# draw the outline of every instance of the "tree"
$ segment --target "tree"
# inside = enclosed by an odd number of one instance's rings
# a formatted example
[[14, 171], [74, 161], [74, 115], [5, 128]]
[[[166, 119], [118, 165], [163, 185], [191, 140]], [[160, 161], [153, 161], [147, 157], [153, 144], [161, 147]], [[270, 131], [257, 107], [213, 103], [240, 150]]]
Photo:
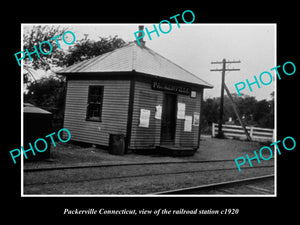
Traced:
[[[70, 46], [67, 52], [58, 48], [54, 42], [51, 54], [38, 58], [36, 54], [32, 54], [33, 61], [31, 61], [26, 57], [24, 62], [25, 68], [27, 71], [24, 75], [24, 81], [27, 85], [27, 93], [24, 94], [24, 101], [45, 109], [53, 113], [53, 124], [55, 128], [62, 128], [65, 93], [66, 85], [65, 80], [63, 76], [59, 76], [54, 73], [49, 77], [45, 77], [39, 80], [35, 79], [33, 74], [36, 69], [42, 69], [45, 71], [50, 70], [54, 67], [65, 67], [73, 64], [102, 54], [123, 46], [127, 43], [117, 36], [105, 38], [99, 37], [99, 41], [95, 41], [88, 39], [88, 35], [85, 35], [85, 38], [77, 41], [74, 45]], [[65, 28], [51, 26], [34, 26], [30, 32], [24, 36], [24, 49], [28, 49], [29, 53], [34, 51], [34, 46], [44, 41], [49, 41], [52, 37], [63, 34], [66, 30]], [[45, 49], [44, 52], [50, 51], [49, 49]], [[34, 77], [30, 80], [29, 76]], [[49, 45], [45, 45], [46, 48]]]
[[110, 36], [107, 38], [99, 37], [98, 41], [91, 40], [87, 38], [89, 36], [85, 34], [85, 38], [81, 39], [79, 42], [74, 45], [70, 47], [69, 52], [65, 57], [61, 59], [62, 65], [66, 66], [70, 66], [78, 62], [95, 57], [114, 50], [123, 46], [127, 43], [126, 42], [120, 38], [116, 36], [112, 37]]
[[243, 98], [240, 98], [240, 102], [237, 103], [239, 109], [241, 113], [241, 118], [242, 116], [243, 122], [247, 125], [255, 125], [255, 120], [254, 122], [253, 116], [255, 112], [255, 105], [257, 104], [257, 100], [252, 96], [245, 95]]
[[262, 127], [273, 128], [274, 128], [274, 92], [272, 92], [271, 95], [272, 99], [268, 101], [264, 99], [265, 100], [258, 101], [256, 105], [255, 106], [254, 120], [257, 121], [258, 126]]
[[211, 125], [214, 121], [215, 124], [218, 120], [218, 113], [219, 101], [215, 98], [212, 99], [210, 98], [205, 101], [203, 101], [202, 108], [202, 112], [203, 116], [201, 118], [209, 124], [207, 125]]
[[[257, 101], [254, 96], [243, 95], [240, 97], [235, 93], [231, 93], [232, 97], [235, 103], [241, 114], [241, 116], [245, 125], [251, 125], [259, 127], [274, 128], [274, 93], [271, 93], [272, 100], [268, 101], [264, 99], [265, 100]], [[202, 130], [208, 131], [207, 127], [213, 123], [217, 123], [218, 121], [220, 97], [215, 98], [210, 98], [203, 101], [202, 108], [201, 122], [202, 124]], [[223, 124], [231, 117], [233, 122], [237, 125], [240, 125], [236, 115], [232, 107], [229, 97], [226, 94], [224, 97], [224, 107]]]
[[28, 102], [40, 107], [46, 110], [51, 112], [53, 115], [53, 126], [56, 130], [62, 128], [64, 104], [65, 94], [65, 82], [63, 78], [59, 78], [55, 76], [48, 77], [44, 77], [37, 81], [30, 83], [27, 94], [25, 94], [24, 98], [24, 102]]
[[[26, 48], [29, 52], [35, 52], [35, 47], [39, 49], [39, 44], [44, 41], [48, 41], [51, 43], [52, 49], [51, 53], [47, 55], [41, 55], [39, 58], [36, 53], [31, 55], [32, 61], [30, 61], [29, 57], [25, 57], [23, 60], [25, 72], [24, 75], [24, 83], [26, 84], [30, 82], [35, 79], [34, 71], [38, 69], [42, 69], [46, 71], [51, 69], [51, 67], [60, 65], [60, 59], [64, 57], [65, 53], [62, 49], [59, 49], [57, 43], [56, 45], [55, 40], [49, 40], [58, 35], [62, 35], [67, 29], [59, 26], [33, 26], [31, 30], [27, 33], [24, 33], [23, 38], [23, 48], [25, 52]], [[50, 46], [43, 44], [42, 47], [44, 52], [50, 51]]]

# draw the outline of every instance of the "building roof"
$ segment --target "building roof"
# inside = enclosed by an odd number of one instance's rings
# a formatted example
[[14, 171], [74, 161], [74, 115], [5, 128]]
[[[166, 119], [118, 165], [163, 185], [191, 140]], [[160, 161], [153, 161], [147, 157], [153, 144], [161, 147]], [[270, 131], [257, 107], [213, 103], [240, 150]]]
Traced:
[[53, 114], [47, 111], [37, 107], [29, 103], [24, 103], [23, 105], [23, 109], [24, 113], [30, 113], [45, 114]]
[[[79, 74], [86, 73], [121, 72], [135, 72], [147, 74], [180, 81], [196, 84], [203, 86], [207, 88], [212, 88], [213, 86], [190, 72], [186, 70], [162, 56], [154, 51], [143, 45], [141, 46], [134, 42], [130, 42], [130, 43], [122, 47], [96, 57], [80, 62], [58, 71], [57, 73], [62, 75], [81, 73]], [[126, 76], [126, 73], [123, 74]]]

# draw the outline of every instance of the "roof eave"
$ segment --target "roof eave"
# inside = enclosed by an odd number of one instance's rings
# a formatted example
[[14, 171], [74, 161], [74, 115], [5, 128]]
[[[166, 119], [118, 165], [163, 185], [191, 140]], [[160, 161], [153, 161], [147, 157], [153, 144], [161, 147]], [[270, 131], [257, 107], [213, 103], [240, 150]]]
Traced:
[[114, 74], [118, 75], [123, 74], [127, 74], [128, 76], [133, 75], [140, 75], [145, 76], [151, 78], [156, 78], [168, 80], [175, 82], [179, 82], [184, 83], [188, 85], [194, 85], [203, 88], [211, 89], [214, 86], [207, 83], [207, 84], [194, 83], [186, 81], [168, 78], [157, 75], [144, 73], [143, 72], [139, 72], [134, 69], [133, 70], [123, 71], [112, 71], [94, 72], [57, 72], [57, 74], [65, 76], [69, 76], [90, 75], [105, 75], [109, 74], [113, 75]]

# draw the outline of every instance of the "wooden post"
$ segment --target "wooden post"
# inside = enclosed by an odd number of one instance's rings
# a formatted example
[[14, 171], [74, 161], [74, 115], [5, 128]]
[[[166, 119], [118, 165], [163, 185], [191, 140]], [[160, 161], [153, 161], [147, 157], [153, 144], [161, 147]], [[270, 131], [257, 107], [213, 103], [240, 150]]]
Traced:
[[253, 126], [251, 126], [250, 129], [250, 137], [253, 138]]
[[217, 62], [219, 61], [213, 62], [210, 63], [213, 64], [223, 64], [223, 65], [222, 69], [212, 69], [209, 71], [222, 71], [222, 75], [221, 92], [220, 106], [219, 115], [219, 120], [218, 133], [217, 137], [220, 138], [224, 138], [224, 135], [222, 129], [223, 111], [224, 94], [225, 78], [225, 72], [228, 71], [239, 71], [239, 69], [226, 69], [226, 63], [240, 63], [240, 61], [226, 61], [226, 59], [223, 59], [222, 62]]
[[238, 109], [235, 104], [231, 95], [228, 88], [227, 87], [225, 83], [224, 86], [224, 87], [228, 95], [233, 107], [234, 111], [235, 112], [242, 127], [245, 133], [248, 140], [251, 141], [252, 141], [252, 139], [249, 134], [240, 117]]
[[224, 98], [224, 92], [225, 76], [226, 61], [224, 58], [222, 62], [223, 64], [222, 75], [221, 92], [220, 104], [219, 117], [218, 133], [217, 137], [220, 138], [224, 138], [224, 135], [222, 129], [223, 112]]

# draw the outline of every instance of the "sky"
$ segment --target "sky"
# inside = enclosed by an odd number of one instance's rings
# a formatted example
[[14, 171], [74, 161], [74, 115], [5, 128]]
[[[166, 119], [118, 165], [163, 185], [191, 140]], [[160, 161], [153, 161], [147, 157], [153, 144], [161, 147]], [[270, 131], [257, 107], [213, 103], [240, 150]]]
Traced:
[[[269, 70], [276, 66], [276, 24], [206, 24], [194, 23], [190, 24], [180, 23], [180, 29], [176, 23], [172, 23], [172, 28], [170, 32], [166, 34], [159, 32], [160, 36], [158, 37], [155, 32], [151, 34], [152, 40], [145, 34], [146, 46], [153, 50], [214, 86], [214, 88], [204, 90], [204, 99], [216, 97], [220, 97], [221, 87], [221, 72], [211, 72], [210, 69], [221, 69], [223, 64], [211, 64], [212, 61], [221, 61], [225, 58], [227, 61], [240, 60], [241, 63], [228, 64], [227, 68], [236, 68], [241, 70], [226, 72], [225, 78], [225, 82], [231, 93], [237, 93], [234, 85], [239, 82], [246, 82], [247, 78], [250, 83], [254, 82], [254, 75], [259, 79], [259, 75], [266, 70], [273, 75], [273, 82], [268, 85], [261, 85], [260, 89], [256, 85], [252, 85], [253, 91], [251, 93], [248, 87], [240, 92], [252, 96], [258, 100], [267, 99], [271, 99], [270, 93], [274, 91], [276, 76], [275, 72]], [[135, 40], [134, 32], [138, 31], [138, 25], [144, 25], [149, 31], [153, 31], [153, 24], [59, 24], [74, 33], [77, 41], [84, 38], [84, 34], [88, 34], [88, 37], [93, 40], [98, 40], [99, 37], [117, 36], [127, 42]], [[23, 24], [23, 31], [26, 32], [33, 26], [28, 24]], [[161, 30], [168, 31], [169, 25], [163, 25]], [[267, 76], [262, 78], [266, 84], [270, 80]], [[66, 48], [69, 46], [61, 46]]]

